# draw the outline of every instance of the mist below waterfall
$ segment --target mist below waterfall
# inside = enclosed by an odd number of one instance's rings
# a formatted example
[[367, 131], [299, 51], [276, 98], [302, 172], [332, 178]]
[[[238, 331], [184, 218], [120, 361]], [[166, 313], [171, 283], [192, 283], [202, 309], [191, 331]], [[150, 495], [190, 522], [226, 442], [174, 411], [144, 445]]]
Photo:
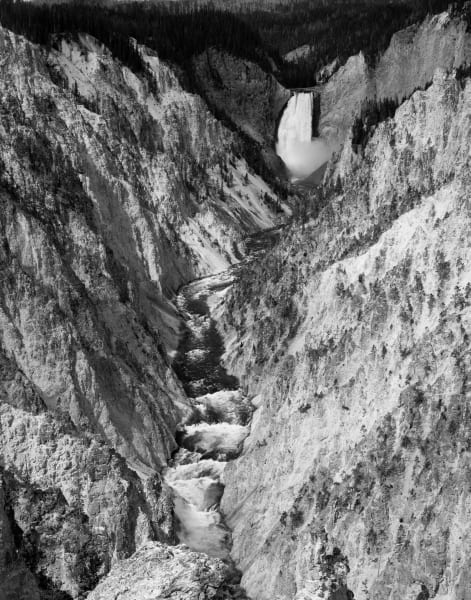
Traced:
[[276, 151], [295, 180], [306, 178], [318, 169], [330, 159], [332, 151], [324, 139], [312, 137], [313, 129], [312, 125], [314, 104], [314, 93], [302, 92], [292, 96], [283, 112], [278, 129]]

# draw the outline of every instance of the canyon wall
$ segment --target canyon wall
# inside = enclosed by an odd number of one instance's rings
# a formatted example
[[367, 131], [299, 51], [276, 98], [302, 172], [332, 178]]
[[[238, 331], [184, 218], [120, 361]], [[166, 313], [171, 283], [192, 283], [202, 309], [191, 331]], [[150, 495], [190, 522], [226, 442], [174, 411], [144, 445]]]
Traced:
[[[471, 83], [441, 69], [428, 73], [428, 62], [419, 82], [434, 78], [428, 90], [415, 92], [389, 119], [377, 126], [364, 150], [356, 153], [348, 141], [326, 175], [326, 186], [317, 199], [321, 207], [318, 216], [288, 229], [279, 248], [258, 263], [252, 264], [227, 300], [221, 329], [229, 343], [226, 364], [242, 381], [257, 408], [242, 456], [228, 467], [222, 507], [234, 536], [233, 557], [245, 575], [242, 581], [251, 597], [261, 600], [355, 599], [467, 599], [471, 588], [468, 545], [470, 541], [469, 460], [469, 351], [471, 286], [469, 230]], [[464, 28], [442, 16], [423, 25], [437, 32]], [[447, 56], [448, 66], [454, 66], [455, 56]]]
[[429, 85], [437, 68], [442, 68], [450, 71], [468, 62], [471, 55], [471, 35], [468, 31], [466, 22], [459, 14], [444, 13], [427, 17], [423, 23], [412, 26], [393, 35], [389, 47], [374, 66], [369, 65], [363, 53], [351, 57], [344, 66], [340, 67], [325, 85], [319, 87], [321, 102], [320, 134], [337, 150], [348, 136], [352, 125], [367, 100], [396, 99], [400, 101], [410, 96], [415, 90]]
[[174, 73], [154, 56], [142, 49], [148, 71], [139, 77], [113, 60], [107, 51], [85, 36], [77, 42], [61, 40], [50, 54], [2, 30], [2, 129], [2, 236], [3, 293], [2, 338], [5, 351], [38, 389], [48, 408], [65, 411], [77, 425], [83, 418], [127, 458], [149, 468], [163, 464], [173, 446], [172, 437], [182, 393], [168, 365], [164, 345], [172, 350], [178, 326], [175, 310], [169, 302], [172, 292], [185, 281], [234, 263], [239, 253], [237, 244], [246, 232], [273, 225], [275, 218], [269, 202], [271, 192], [232, 151], [235, 138], [213, 118], [200, 98], [182, 90]]
[[[208, 48], [205, 52], [193, 59], [192, 64], [194, 70], [193, 74], [197, 87], [217, 115], [242, 135], [245, 142], [245, 153], [267, 180], [275, 180], [284, 187], [285, 171], [284, 165], [275, 152], [278, 124], [284, 109], [292, 93], [279, 83], [269, 67], [265, 70], [258, 64], [249, 60], [240, 58], [215, 48]], [[265, 56], [265, 62], [270, 60]]]
[[211, 104], [251, 138], [262, 145], [273, 146], [276, 140], [276, 123], [283, 108], [290, 98], [290, 91], [284, 88], [271, 73], [267, 73], [258, 65], [253, 62], [239, 58], [211, 47], [210, 49], [194, 59], [195, 76], [198, 83]]
[[[152, 593], [189, 599], [243, 597], [228, 564], [167, 545], [176, 541], [172, 500], [160, 473], [176, 446], [174, 433], [189, 403], [169, 363], [178, 341], [179, 316], [173, 302], [176, 289], [191, 280], [226, 268], [242, 257], [244, 236], [275, 225], [287, 209], [244, 160], [242, 135], [251, 139], [268, 158], [273, 157], [274, 125], [290, 94], [259, 67], [212, 50], [194, 60], [195, 77], [212, 108], [180, 84], [181, 74], [144, 47], [138, 47], [141, 67], [128, 69], [90, 36], [56, 37], [46, 49], [0, 28], [0, 232], [0, 579], [5, 600], [83, 598], [95, 587], [91, 599]], [[316, 199], [320, 213], [286, 228], [278, 247], [248, 265], [216, 310], [227, 344], [226, 363], [257, 407], [242, 457], [228, 466], [222, 507], [234, 535], [232, 555], [244, 573], [243, 584], [256, 600], [343, 600], [352, 599], [462, 600], [469, 597], [469, 434], [468, 383], [471, 286], [469, 230], [471, 83], [454, 69], [470, 60], [469, 35], [458, 16], [443, 14], [395, 36], [374, 71], [360, 55], [349, 60], [321, 89], [320, 133], [339, 148]], [[364, 148], [353, 148], [348, 139], [352, 123], [367, 98], [406, 97], [395, 115], [372, 130]], [[230, 130], [213, 113], [231, 121]]]
[[159, 473], [176, 446], [173, 433], [187, 407], [186, 396], [169, 363], [178, 339], [179, 318], [172, 297], [179, 286], [194, 278], [225, 268], [240, 259], [244, 235], [275, 224], [279, 207], [270, 188], [251, 171], [241, 155], [237, 137], [216, 120], [200, 97], [187, 91], [179, 84], [179, 74], [145, 48], [139, 48], [142, 65], [135, 72], [116, 61], [109, 51], [89, 36], [55, 38], [50, 48], [38, 46], [4, 29], [0, 29], [0, 206], [0, 367], [2, 378], [0, 389], [0, 517], [2, 598], [82, 598], [119, 559], [126, 558], [147, 541], [175, 543], [172, 501]]

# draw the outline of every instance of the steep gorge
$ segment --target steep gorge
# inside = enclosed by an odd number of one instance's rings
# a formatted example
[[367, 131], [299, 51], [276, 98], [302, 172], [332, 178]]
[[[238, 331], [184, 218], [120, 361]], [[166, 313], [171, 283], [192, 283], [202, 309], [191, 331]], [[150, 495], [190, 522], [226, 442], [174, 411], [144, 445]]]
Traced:
[[[465, 598], [469, 598], [469, 344], [471, 277], [469, 270], [469, 154], [471, 94], [470, 81], [454, 70], [471, 59], [467, 24], [456, 15], [442, 14], [396, 35], [375, 70], [355, 56], [315, 92], [321, 98], [319, 132], [337, 149], [320, 190], [306, 194], [319, 210], [291, 222], [273, 249], [240, 263], [250, 246], [245, 236], [273, 227], [289, 210], [246, 162], [239, 132], [257, 143], [266, 163], [274, 169], [275, 123], [291, 93], [256, 65], [212, 49], [192, 62], [209, 104], [180, 85], [180, 73], [143, 46], [138, 48], [146, 69], [137, 73], [124, 66], [91, 36], [57, 36], [50, 48], [40, 47], [4, 29], [0, 30], [0, 141], [1, 248], [0, 327], [0, 599], [146, 599], [246, 598], [229, 555], [229, 529], [233, 538], [231, 557], [243, 574], [242, 585], [253, 600], [315, 600]], [[224, 383], [184, 377], [189, 355], [200, 370], [206, 349], [190, 342], [178, 371], [182, 313], [199, 337], [219, 335], [226, 346]], [[351, 125], [367, 99], [398, 98], [397, 113], [370, 131], [364, 149], [351, 146]], [[233, 126], [224, 125], [213, 114], [222, 114]]]
[[[2, 470], [2, 560], [0, 564], [1, 598], [82, 598], [113, 565], [149, 542], [150, 559], [160, 552], [158, 544], [175, 543], [176, 536], [171, 493], [160, 474], [177, 445], [174, 438], [177, 426], [189, 408], [185, 392], [170, 365], [181, 320], [172, 298], [179, 286], [195, 278], [226, 268], [240, 258], [246, 233], [273, 226], [281, 209], [270, 188], [249, 168], [238, 149], [237, 137], [214, 118], [201, 98], [182, 89], [176, 72], [143, 46], [140, 50], [147, 71], [137, 74], [117, 61], [106, 48], [89, 36], [58, 36], [50, 49], [39, 46], [1, 28], [0, 105], [1, 114], [0, 227], [3, 242], [0, 251], [0, 326], [2, 379], [0, 433], [0, 462]], [[204, 557], [195, 566], [192, 594], [198, 594], [206, 583], [221, 588], [229, 576], [225, 564]], [[191, 555], [183, 548], [172, 565], [191, 563]], [[207, 582], [197, 580], [198, 569], [207, 567], [213, 570]]]

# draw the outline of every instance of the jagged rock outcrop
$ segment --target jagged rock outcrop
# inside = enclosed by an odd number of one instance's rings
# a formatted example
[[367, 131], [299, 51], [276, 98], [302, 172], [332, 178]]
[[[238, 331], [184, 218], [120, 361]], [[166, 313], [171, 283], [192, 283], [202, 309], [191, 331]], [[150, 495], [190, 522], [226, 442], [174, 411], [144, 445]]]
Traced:
[[208, 557], [202, 554], [192, 552], [185, 546], [168, 547], [155, 543], [150, 543], [144, 546], [129, 559], [118, 563], [103, 582], [88, 596], [89, 600], [112, 600], [118, 597], [123, 600], [157, 600], [171, 598], [175, 600], [227, 600], [231, 598], [245, 598], [244, 594], [234, 591], [237, 586], [229, 583], [232, 577], [231, 569], [222, 560]]
[[10, 507], [6, 504], [4, 487], [3, 482], [0, 482], [0, 579], [1, 583], [0, 596], [1, 600], [39, 600], [40, 596], [36, 581], [21, 557], [18, 557], [17, 550], [17, 544], [15, 538], [16, 529], [14, 520], [12, 517]]
[[7, 358], [2, 355], [2, 402], [0, 406], [1, 506], [3, 518], [1, 547], [4, 559], [0, 567], [5, 583], [1, 590], [5, 599], [36, 597], [38, 584], [45, 599], [67, 591], [68, 597], [80, 598], [97, 583], [115, 561], [128, 556], [149, 538], [171, 543], [175, 540], [171, 495], [157, 474], [143, 482], [126, 464], [124, 459], [97, 437], [78, 430], [65, 415], [47, 410], [38, 392]]
[[257, 600], [304, 598], [403, 598], [467, 599], [471, 587], [468, 550], [470, 541], [469, 462], [469, 339], [471, 324], [471, 288], [469, 228], [471, 83], [438, 70], [429, 89], [417, 92], [397, 110], [395, 117], [379, 125], [362, 153], [356, 154], [348, 143], [329, 173], [331, 186], [318, 217], [287, 232], [280, 247], [260, 264], [253, 263], [225, 306], [226, 339], [233, 340], [233, 328], [242, 334], [229, 348], [227, 364], [239, 375], [257, 407], [242, 456], [227, 467], [222, 507], [233, 533], [233, 557], [244, 573], [242, 583]]

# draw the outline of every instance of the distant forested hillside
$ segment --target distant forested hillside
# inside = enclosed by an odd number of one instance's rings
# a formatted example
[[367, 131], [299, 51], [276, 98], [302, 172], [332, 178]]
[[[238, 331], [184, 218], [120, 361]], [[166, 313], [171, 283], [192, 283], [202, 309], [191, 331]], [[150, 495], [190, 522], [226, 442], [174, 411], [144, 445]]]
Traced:
[[158, 52], [161, 58], [184, 67], [189, 58], [213, 46], [222, 48], [238, 56], [256, 61], [269, 68], [267, 57], [263, 50], [263, 43], [254, 29], [232, 13], [207, 7], [186, 9], [177, 3], [166, 6], [155, 6], [138, 3], [117, 5], [110, 7], [78, 2], [48, 5], [9, 0], [1, 0], [0, 5], [0, 24], [37, 43], [46, 44], [51, 43], [51, 35], [61, 33], [89, 33], [108, 46], [113, 53], [126, 64], [136, 69], [140, 67], [138, 56], [128, 38], [133, 38]]
[[[279, 57], [280, 76], [282, 83], [288, 87], [307, 87], [315, 84], [315, 75], [321, 68], [337, 58], [343, 63], [346, 59], [362, 50], [372, 64], [387, 47], [393, 34], [410, 25], [421, 21], [429, 14], [434, 14], [445, 10], [451, 5], [456, 10], [462, 10], [467, 1], [435, 0], [293, 0], [289, 2], [282, 0], [269, 8], [257, 9], [257, 2], [252, 2], [252, 11], [240, 14], [258, 33], [270, 52]], [[312, 47], [310, 52], [295, 62], [282, 61], [281, 57], [290, 51], [306, 44]]]
[[[182, 66], [191, 84], [190, 58], [210, 47], [217, 47], [240, 57], [255, 61], [268, 71], [276, 65], [278, 79], [288, 87], [305, 87], [315, 84], [317, 71], [337, 57], [342, 62], [362, 50], [372, 63], [387, 46], [393, 33], [424, 18], [428, 14], [444, 10], [450, 5], [450, 0], [399, 0], [394, 2], [383, 0], [277, 0], [272, 3], [244, 0], [239, 4], [221, 2], [198, 6], [186, 2], [120, 4], [107, 7], [77, 2], [51, 5], [25, 3], [12, 0], [1, 0], [0, 5], [0, 23], [36, 42], [46, 44], [51, 41], [51, 34], [67, 32], [87, 32], [106, 44], [118, 58], [135, 69], [140, 67], [140, 58], [128, 41], [130, 37], [156, 50], [162, 58]], [[311, 48], [308, 54], [295, 62], [282, 60], [285, 53], [307, 43]], [[455, 10], [461, 10], [467, 2], [460, 0], [454, 3]]]

